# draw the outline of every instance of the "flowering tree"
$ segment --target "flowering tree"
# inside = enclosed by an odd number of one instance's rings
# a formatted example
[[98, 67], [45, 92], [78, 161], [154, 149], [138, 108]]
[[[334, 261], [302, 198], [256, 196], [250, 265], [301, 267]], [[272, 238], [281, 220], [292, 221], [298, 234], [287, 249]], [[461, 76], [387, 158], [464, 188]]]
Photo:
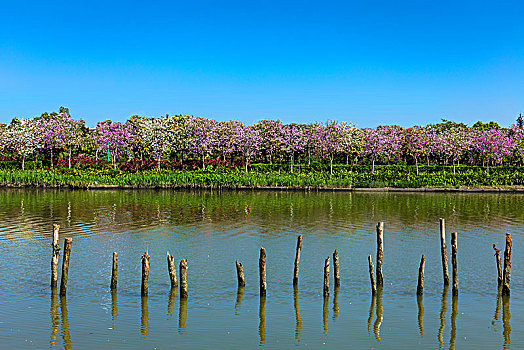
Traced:
[[301, 152], [304, 150], [305, 142], [304, 133], [304, 129], [299, 126], [295, 124], [290, 124], [292, 125], [283, 126], [282, 150], [290, 155], [290, 170], [293, 174], [294, 156], [296, 152]]
[[285, 133], [284, 125], [282, 124], [280, 120], [262, 120], [252, 126], [257, 131], [260, 138], [259, 147], [260, 151], [264, 152], [269, 158], [270, 164], [273, 164], [273, 160], [276, 153], [282, 150], [284, 141]]
[[259, 153], [259, 149], [261, 141], [260, 132], [259, 130], [252, 126], [246, 126], [241, 123], [236, 124], [237, 128], [234, 134], [234, 140], [235, 150], [244, 157], [245, 167], [245, 171], [248, 172], [248, 165], [251, 159]]
[[25, 160], [27, 156], [33, 154], [38, 146], [37, 140], [35, 136], [35, 126], [33, 120], [23, 120], [13, 119], [5, 131], [4, 135], [5, 139], [4, 147], [8, 150], [16, 153], [22, 157], [22, 170], [25, 170]]
[[416, 126], [404, 130], [404, 147], [405, 153], [413, 158], [415, 162], [416, 170], [416, 174], [419, 175], [419, 170], [418, 163], [420, 158], [425, 155], [429, 154], [429, 148], [430, 136], [428, 133], [428, 129]]
[[205, 157], [209, 155], [214, 150], [217, 143], [216, 125], [216, 121], [211, 119], [196, 117], [191, 117], [187, 123], [188, 149], [202, 159], [202, 168], [205, 169]]
[[125, 126], [119, 122], [106, 121], [97, 123], [96, 131], [98, 138], [98, 144], [101, 150], [107, 152], [108, 160], [111, 159], [112, 165], [116, 170], [116, 165], [117, 157], [125, 153], [129, 146], [130, 135]]
[[327, 121], [324, 123], [320, 123], [316, 133], [317, 143], [316, 141], [315, 152], [320, 158], [328, 158], [330, 162], [330, 173], [333, 174], [333, 161], [336, 154], [342, 150], [342, 146], [341, 141], [344, 136], [345, 123], [339, 123], [335, 121]]

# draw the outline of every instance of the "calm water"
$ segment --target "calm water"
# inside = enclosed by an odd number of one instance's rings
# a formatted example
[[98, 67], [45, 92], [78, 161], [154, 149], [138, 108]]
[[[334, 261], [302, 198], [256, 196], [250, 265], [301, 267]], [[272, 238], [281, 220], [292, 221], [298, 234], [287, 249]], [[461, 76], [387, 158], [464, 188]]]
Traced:
[[[423, 348], [524, 348], [524, 293], [523, 258], [524, 196], [512, 194], [424, 194], [243, 192], [87, 191], [0, 190], [0, 244], [2, 249], [0, 287], [0, 342], [3, 348], [170, 348], [181, 346], [192, 348], [288, 348], [295, 347], [414, 349]], [[52, 225], [55, 221], [61, 225], [61, 246], [65, 237], [73, 237], [67, 299], [52, 295], [49, 287]], [[442, 288], [439, 234], [439, 217], [446, 217], [448, 248], [451, 231], [458, 231], [460, 296], [454, 298]], [[497, 297], [496, 269], [492, 243], [503, 249], [505, 232], [513, 235], [512, 294], [510, 300]], [[371, 298], [366, 255], [371, 253], [375, 260], [376, 239], [374, 227], [378, 221], [385, 221], [384, 290], [375, 297]], [[188, 258], [189, 299], [184, 303], [170, 290], [166, 259], [167, 250], [178, 260]], [[335, 248], [339, 250], [342, 284], [340, 290], [331, 292], [328, 300], [322, 297], [323, 263]], [[267, 299], [258, 296], [258, 256], [261, 245], [267, 249]], [[140, 257], [149, 248], [151, 268], [148, 298], [140, 297]], [[296, 239], [298, 234], [304, 234], [298, 291], [291, 285]], [[420, 254], [426, 255], [425, 295], [420, 299], [415, 295]], [[118, 291], [113, 294], [108, 290], [113, 250], [119, 253]], [[243, 293], [237, 294], [235, 259], [243, 262], [247, 285]]]

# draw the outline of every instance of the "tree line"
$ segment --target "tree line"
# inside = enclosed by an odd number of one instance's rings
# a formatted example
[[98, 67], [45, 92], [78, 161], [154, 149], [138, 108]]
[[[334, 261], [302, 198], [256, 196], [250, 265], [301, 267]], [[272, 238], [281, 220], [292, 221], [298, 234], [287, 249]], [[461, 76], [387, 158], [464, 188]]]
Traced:
[[237, 120], [222, 121], [186, 115], [164, 116], [149, 118], [134, 115], [124, 123], [108, 121], [99, 121], [95, 127], [87, 127], [83, 119], [73, 119], [67, 108], [61, 106], [58, 112], [44, 113], [38, 117], [26, 119], [14, 119], [8, 124], [0, 124], [0, 145], [5, 159], [16, 159], [20, 161], [23, 170], [27, 159], [45, 159], [53, 168], [57, 163], [57, 159], [66, 160], [66, 165], [71, 168], [74, 156], [88, 156], [98, 161], [103, 158], [116, 169], [122, 162], [154, 160], [159, 169], [164, 162], [179, 162], [198, 159], [202, 168], [206, 168], [206, 160], [219, 159], [225, 164], [242, 163], [246, 170], [252, 161], [271, 164], [278, 163], [289, 163], [293, 172], [293, 165], [298, 162], [310, 164], [312, 160], [328, 162], [332, 173], [334, 163], [356, 164], [364, 162], [371, 164], [373, 173], [376, 164], [406, 163], [415, 165], [418, 172], [419, 163], [453, 165], [454, 172], [456, 164], [482, 165], [487, 167], [494, 165], [521, 165], [524, 154], [524, 131], [521, 115], [517, 120], [517, 124], [504, 128], [493, 122], [486, 123], [478, 122], [471, 126], [443, 119], [441, 123], [405, 128], [394, 125], [379, 126], [375, 128], [357, 128], [353, 123], [332, 121], [318, 122], [303, 124], [285, 124], [278, 120], [262, 120], [249, 126]]

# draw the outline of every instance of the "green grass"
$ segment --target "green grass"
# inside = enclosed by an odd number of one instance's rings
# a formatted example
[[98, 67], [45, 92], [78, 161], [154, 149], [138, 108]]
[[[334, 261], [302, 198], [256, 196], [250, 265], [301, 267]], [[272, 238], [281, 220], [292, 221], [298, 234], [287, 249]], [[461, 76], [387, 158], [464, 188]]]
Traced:
[[413, 166], [394, 166], [377, 166], [374, 173], [371, 173], [369, 167], [341, 166], [336, 167], [333, 175], [323, 169], [318, 170], [298, 167], [294, 173], [276, 167], [261, 169], [254, 167], [252, 172], [247, 173], [240, 169], [223, 168], [212, 170], [180, 171], [158, 170], [132, 173], [115, 170], [73, 169], [31, 170], [0, 170], [0, 185], [9, 186], [61, 186], [84, 187], [103, 185], [130, 187], [279, 187], [345, 188], [354, 187], [370, 188], [379, 187], [413, 188], [430, 187], [499, 187], [524, 186], [524, 169], [517, 167], [499, 167], [490, 169], [489, 174], [484, 168], [460, 166], [455, 175], [449, 167], [421, 167], [418, 176]]

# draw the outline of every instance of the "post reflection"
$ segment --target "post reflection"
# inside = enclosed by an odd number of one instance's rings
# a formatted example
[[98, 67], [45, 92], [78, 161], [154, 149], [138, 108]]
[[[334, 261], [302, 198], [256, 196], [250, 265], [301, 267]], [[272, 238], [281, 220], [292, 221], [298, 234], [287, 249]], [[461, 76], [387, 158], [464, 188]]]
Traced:
[[259, 346], [264, 346], [266, 341], [266, 319], [265, 315], [266, 303], [266, 296], [261, 295], [260, 297], [259, 314], [259, 335], [260, 339]]
[[501, 300], [501, 296], [502, 286], [500, 285], [499, 284], [497, 292], [496, 305], [494, 314], [492, 322], [491, 322], [493, 327], [491, 328], [495, 331], [497, 331], [498, 327], [497, 326], [500, 322], [500, 318]]
[[235, 315], [237, 315], [242, 303], [245, 287], [241, 286], [239, 286], [237, 290], [237, 293], [235, 305]]
[[187, 307], [188, 299], [186, 298], [180, 298], [179, 313], [179, 321], [178, 330], [179, 334], [187, 334]]
[[176, 300], [177, 288], [171, 288], [169, 292], [168, 298], [167, 315], [167, 320], [172, 320], [173, 318], [174, 310], [174, 306], [176, 302]]
[[338, 300], [340, 287], [339, 288], [338, 286], [334, 288], [333, 305], [333, 321], [336, 321], [339, 315], [339, 304]]
[[417, 295], [418, 316], [418, 324], [420, 335], [423, 336], [424, 334], [423, 318], [424, 316], [423, 295]]
[[455, 348], [456, 332], [456, 320], [458, 313], [458, 296], [453, 294], [452, 299], [452, 303], [451, 324], [450, 345], [449, 350], [454, 350]]
[[382, 286], [377, 286], [377, 290], [376, 313], [376, 319], [374, 325], [374, 332], [376, 339], [380, 342], [381, 342], [380, 333], [380, 327], [382, 323], [383, 319], [383, 313], [382, 294], [383, 290]]
[[145, 339], [147, 339], [148, 334], [149, 330], [149, 323], [148, 302], [148, 297], [148, 295], [141, 296], [141, 325], [140, 332], [144, 338]]
[[376, 300], [376, 294], [372, 294], [372, 297], [369, 310], [368, 323], [368, 335], [371, 336], [372, 332], [371, 330], [373, 318], [374, 318], [374, 312]]
[[324, 334], [327, 338], [328, 334], [328, 330], [329, 314], [329, 296], [325, 295], [323, 299], [323, 326]]
[[438, 335], [439, 349], [443, 349], [444, 343], [443, 337], [443, 333], [445, 328], [445, 317], [447, 310], [447, 301], [449, 286], [445, 285], [443, 289], [441, 299], [440, 320], [440, 326], [438, 331]]
[[51, 327], [52, 325], [51, 332], [50, 347], [53, 347], [57, 345], [57, 336], [60, 322], [58, 314], [58, 304], [57, 291], [56, 287], [52, 288], [51, 295], [50, 311], [51, 319]]
[[115, 290], [111, 290], [111, 294], [112, 316], [112, 322], [117, 321], [118, 317], [118, 308], [117, 295], [117, 291]]
[[299, 305], [299, 298], [298, 285], [294, 285], [294, 305], [296, 324], [295, 335], [295, 339], [299, 341], [300, 341], [302, 329], [302, 322], [300, 314]]
[[508, 295], [506, 296], [502, 296], [502, 311], [503, 329], [504, 343], [503, 348], [505, 349], [509, 349], [511, 344], [510, 336], [511, 334], [511, 327], [510, 323], [511, 315], [509, 306], [510, 296]]
[[62, 324], [62, 334], [64, 349], [68, 349], [66, 350], [72, 349], [72, 345], [69, 328], [68, 315], [66, 296], [60, 296], [60, 305]]

